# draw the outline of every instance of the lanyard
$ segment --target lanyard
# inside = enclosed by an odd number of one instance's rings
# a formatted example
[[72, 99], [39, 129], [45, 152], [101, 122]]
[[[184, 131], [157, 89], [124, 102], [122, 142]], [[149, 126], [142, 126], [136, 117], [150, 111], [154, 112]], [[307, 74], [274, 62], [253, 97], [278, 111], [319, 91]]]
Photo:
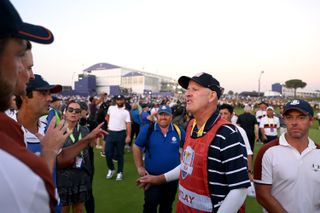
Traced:
[[54, 111], [56, 119], [56, 124], [57, 126], [60, 122], [60, 117], [57, 111], [57, 110], [54, 109]]
[[[79, 141], [82, 139], [82, 135], [80, 131], [79, 133], [80, 127], [79, 123], [78, 125], [77, 123], [77, 132], [79, 132], [78, 139], [77, 141]], [[76, 140], [73, 134], [74, 133], [70, 134], [70, 136], [69, 136], [73, 144], [76, 142]], [[81, 150], [81, 155], [83, 155], [83, 150]], [[69, 131], [70, 131], [69, 127], [68, 130]]]
[[[197, 137], [201, 137], [203, 134], [204, 128], [206, 124], [206, 121], [197, 132]], [[191, 131], [191, 134], [190, 135], [192, 136], [193, 131], [196, 125], [196, 120], [194, 120]]]

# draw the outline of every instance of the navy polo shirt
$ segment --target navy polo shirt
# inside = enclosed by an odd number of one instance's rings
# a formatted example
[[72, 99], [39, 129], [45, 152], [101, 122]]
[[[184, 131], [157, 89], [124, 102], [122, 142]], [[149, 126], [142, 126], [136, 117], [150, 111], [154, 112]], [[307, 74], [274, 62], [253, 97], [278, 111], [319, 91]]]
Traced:
[[[150, 136], [149, 142], [147, 142], [147, 134], [150, 124], [146, 125], [141, 128], [138, 136], [136, 140], [135, 144], [141, 148], [145, 148], [147, 143], [149, 147], [146, 151], [145, 158], [145, 168], [150, 174], [155, 175], [159, 175], [171, 170], [180, 164], [180, 155], [179, 151], [180, 145], [180, 141], [178, 133], [175, 130], [173, 125], [170, 124], [166, 137], [161, 131], [159, 126], [156, 122], [154, 125], [154, 129]], [[184, 144], [185, 131], [180, 127], [181, 134], [181, 138]]]

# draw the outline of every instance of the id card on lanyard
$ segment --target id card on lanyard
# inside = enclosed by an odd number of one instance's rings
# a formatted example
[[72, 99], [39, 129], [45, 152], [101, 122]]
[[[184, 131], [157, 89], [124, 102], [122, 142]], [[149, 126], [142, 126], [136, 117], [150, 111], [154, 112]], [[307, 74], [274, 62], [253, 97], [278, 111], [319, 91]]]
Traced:
[[[81, 168], [81, 167], [83, 160], [83, 150], [81, 150], [80, 154], [82, 155], [80, 156], [76, 156], [75, 163], [75, 167], [77, 168]], [[77, 141], [80, 141], [82, 139], [82, 135], [80, 131], [80, 127], [78, 123], [77, 127], [77, 131], [79, 132], [78, 140]], [[76, 140], [72, 132], [69, 137], [73, 144], [76, 142]]]

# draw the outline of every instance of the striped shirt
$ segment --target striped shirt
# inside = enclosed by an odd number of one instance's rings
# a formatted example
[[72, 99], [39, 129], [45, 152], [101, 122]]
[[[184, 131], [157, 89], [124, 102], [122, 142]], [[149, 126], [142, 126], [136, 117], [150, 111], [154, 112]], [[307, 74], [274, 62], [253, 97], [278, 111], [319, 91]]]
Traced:
[[[237, 128], [232, 124], [230, 124], [221, 126], [212, 141], [208, 153], [208, 166], [207, 164], [208, 174], [209, 192], [210, 192], [213, 209], [213, 212], [216, 212], [229, 192], [234, 189], [241, 188], [246, 188], [250, 186], [250, 182], [247, 169], [247, 154], [243, 139]], [[203, 134], [206, 134], [219, 118], [219, 111], [215, 111], [206, 123], [205, 125]], [[196, 138], [198, 129], [196, 125], [190, 137]]]

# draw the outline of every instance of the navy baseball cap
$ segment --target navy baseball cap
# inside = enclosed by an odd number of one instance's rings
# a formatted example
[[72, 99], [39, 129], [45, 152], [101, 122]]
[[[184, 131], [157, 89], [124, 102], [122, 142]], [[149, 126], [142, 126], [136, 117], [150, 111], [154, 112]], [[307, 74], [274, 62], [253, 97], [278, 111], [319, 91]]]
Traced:
[[216, 92], [219, 99], [223, 92], [223, 89], [220, 85], [219, 81], [212, 77], [213, 76], [207, 73], [202, 72], [198, 74], [197, 74], [191, 78], [186, 76], [182, 76], [178, 79], [178, 83], [185, 89], [187, 89], [189, 84], [190, 80], [194, 81], [199, 84]]
[[172, 115], [172, 111], [170, 107], [166, 105], [161, 105], [163, 106], [160, 106], [157, 113], [159, 114], [164, 113], [171, 115]]
[[52, 100], [51, 103], [55, 102], [56, 101], [61, 101], [62, 99], [56, 96], [52, 96]]
[[116, 101], [117, 100], [125, 99], [126, 98], [122, 95], [117, 95], [116, 97]]
[[297, 110], [301, 112], [306, 115], [313, 117], [314, 113], [312, 108], [310, 104], [307, 102], [301, 99], [297, 99], [290, 101], [285, 105], [283, 110], [283, 114], [285, 114], [290, 110]]
[[35, 79], [29, 81], [27, 85], [27, 93], [29, 93], [33, 91], [37, 91], [48, 90], [51, 92], [49, 93], [58, 93], [62, 91], [62, 86], [60, 85], [49, 85], [49, 83], [43, 79], [41, 75], [35, 74]]
[[51, 31], [43, 27], [23, 22], [23, 21], [17, 11], [14, 7], [9, 0], [0, 0], [0, 38], [13, 37], [17, 37], [22, 39], [31, 41], [44, 44], [48, 44], [52, 43], [54, 39], [53, 35]]

